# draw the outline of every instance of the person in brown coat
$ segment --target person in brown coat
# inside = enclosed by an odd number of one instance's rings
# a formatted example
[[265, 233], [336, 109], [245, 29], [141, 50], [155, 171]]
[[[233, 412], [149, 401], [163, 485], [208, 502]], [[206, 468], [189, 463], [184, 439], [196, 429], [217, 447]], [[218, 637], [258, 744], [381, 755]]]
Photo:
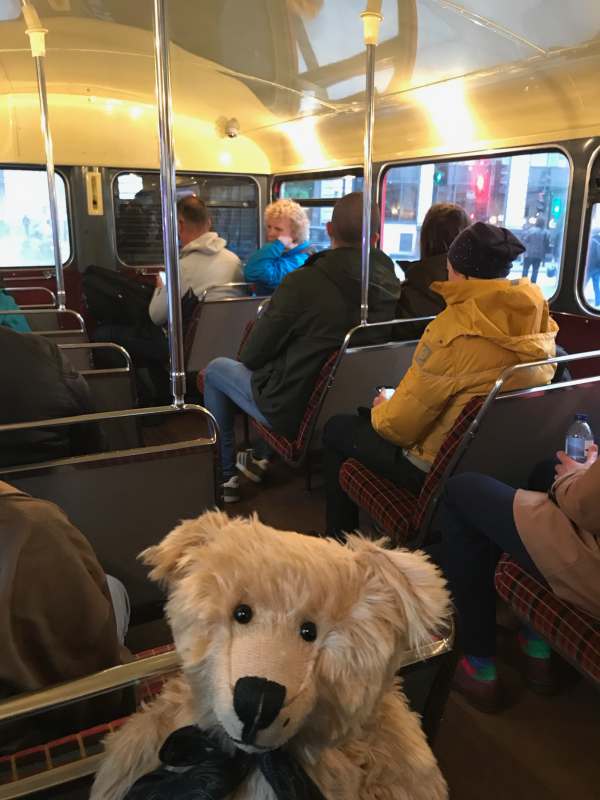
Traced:
[[[589, 447], [586, 463], [578, 463], [561, 451], [557, 455], [556, 478], [548, 493], [515, 489], [485, 475], [466, 473], [451, 478], [446, 485], [441, 509], [444, 540], [440, 558], [457, 610], [463, 656], [455, 673], [454, 687], [479, 709], [490, 712], [498, 709], [501, 704], [501, 689], [496, 672], [496, 595], [494, 585], [494, 572], [501, 553], [506, 551], [525, 570], [551, 589], [559, 597], [600, 620], [600, 463], [597, 445]], [[526, 680], [532, 690], [548, 694], [556, 689], [556, 679], [551, 669], [550, 648], [534, 631], [526, 628], [519, 635]]]
[[[0, 659], [0, 701], [24, 692], [34, 691], [123, 663], [130, 657], [119, 638], [118, 624], [107, 579], [89, 543], [55, 504], [28, 496], [5, 482], [0, 482], [0, 640], [2, 644]], [[58, 711], [35, 719], [0, 727], [0, 754], [63, 735], [120, 715], [123, 708], [120, 694], [116, 702], [104, 698]]]

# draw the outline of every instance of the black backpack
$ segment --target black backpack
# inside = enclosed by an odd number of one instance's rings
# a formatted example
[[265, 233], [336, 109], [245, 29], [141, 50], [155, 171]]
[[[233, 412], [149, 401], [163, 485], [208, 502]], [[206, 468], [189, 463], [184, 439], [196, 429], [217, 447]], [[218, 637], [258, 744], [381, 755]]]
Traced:
[[149, 304], [154, 292], [154, 287], [137, 281], [121, 272], [93, 265], [89, 265], [82, 278], [84, 292], [88, 309], [98, 325], [107, 323], [130, 325], [138, 328], [147, 326], [152, 324], [148, 312]]

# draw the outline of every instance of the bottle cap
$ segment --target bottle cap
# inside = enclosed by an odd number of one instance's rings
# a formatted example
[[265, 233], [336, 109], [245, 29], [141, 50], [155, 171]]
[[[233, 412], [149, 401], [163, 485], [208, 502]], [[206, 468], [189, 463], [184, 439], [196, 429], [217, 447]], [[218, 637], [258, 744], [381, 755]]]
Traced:
[[575, 415], [575, 418], [577, 421], [588, 422], [588, 415], [586, 414], [580, 413]]

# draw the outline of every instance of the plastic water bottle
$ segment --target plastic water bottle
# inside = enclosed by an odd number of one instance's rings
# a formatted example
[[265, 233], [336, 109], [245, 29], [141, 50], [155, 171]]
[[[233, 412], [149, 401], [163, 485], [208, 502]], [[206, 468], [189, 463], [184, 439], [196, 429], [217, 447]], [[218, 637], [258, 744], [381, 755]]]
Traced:
[[567, 432], [565, 446], [565, 451], [573, 460], [585, 464], [590, 446], [594, 444], [594, 439], [592, 431], [588, 422], [588, 416], [585, 414], [576, 414], [573, 422]]

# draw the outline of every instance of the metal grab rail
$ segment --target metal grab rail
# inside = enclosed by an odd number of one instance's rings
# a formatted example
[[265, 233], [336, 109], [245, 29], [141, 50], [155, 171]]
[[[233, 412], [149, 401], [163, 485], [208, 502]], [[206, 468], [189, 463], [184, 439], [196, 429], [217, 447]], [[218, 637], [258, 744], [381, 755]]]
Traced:
[[[183, 406], [174, 405], [157, 407], [135, 408], [118, 411], [102, 412], [27, 422], [4, 424], [0, 425], [0, 434], [13, 431], [55, 427], [77, 424], [81, 424], [133, 417], [152, 416], [160, 414], [189, 412], [202, 414], [208, 419], [211, 431], [210, 438], [200, 440], [212, 444], [217, 444], [219, 433], [217, 422], [211, 412], [202, 406], [193, 404], [187, 404]], [[166, 446], [161, 445], [156, 447], [151, 446], [122, 451], [116, 451], [106, 454], [98, 454], [97, 457], [101, 458], [107, 455], [113, 458], [122, 453], [133, 454], [139, 452], [153, 452]], [[40, 464], [30, 464], [17, 467], [0, 468], [0, 473], [5, 474], [19, 470], [28, 470]], [[94, 454], [85, 456], [75, 457], [66, 460], [76, 462], [78, 458], [83, 459], [95, 458]], [[178, 442], [168, 447], [182, 444]]]
[[[130, 686], [138, 685], [142, 681], [152, 679], [182, 668], [177, 651], [151, 656], [126, 664], [117, 666], [68, 682], [34, 692], [27, 693], [0, 703], [0, 723], [19, 719]], [[448, 652], [453, 646], [455, 636], [454, 621], [450, 620], [448, 628], [439, 639], [435, 639], [417, 648], [404, 651], [400, 658], [399, 669]]]
[[13, 287], [9, 286], [4, 286], [4, 290], [7, 294], [11, 295], [17, 292], [41, 292], [49, 295], [49, 302], [44, 304], [34, 304], [20, 305], [21, 310], [46, 309], [54, 309], [56, 306], [56, 296], [54, 292], [48, 288], [43, 286], [17, 286]]
[[403, 318], [386, 321], [382, 321], [360, 324], [350, 329], [344, 339], [340, 352], [341, 353], [348, 349], [351, 337], [357, 332], [368, 330], [372, 328], [383, 327], [391, 325], [413, 324], [423, 322], [429, 322], [435, 319], [435, 316], [425, 316], [423, 317]]
[[118, 352], [123, 356], [126, 366], [107, 369], [89, 370], [80, 370], [80, 374], [84, 375], [90, 372], [97, 374], [105, 372], [129, 372], [133, 371], [133, 363], [130, 355], [126, 349], [120, 345], [110, 342], [83, 342], [81, 343], [73, 343], [57, 344], [58, 350], [75, 350], [88, 349], [92, 350], [105, 349], [110, 349]]
[[[40, 308], [28, 311], [24, 314], [23, 309], [15, 310], [0, 310], [0, 316], [13, 315], [38, 315], [45, 314], [62, 315], [66, 314], [75, 318], [79, 324], [79, 329], [60, 329], [61, 333], [75, 332], [86, 333], [85, 324], [84, 320], [81, 314], [71, 309], [61, 308]], [[34, 333], [40, 334], [41, 332], [37, 331]]]
[[15, 720], [60, 707], [82, 700], [89, 699], [118, 689], [137, 685], [142, 681], [152, 679], [169, 672], [179, 669], [181, 665], [176, 650], [142, 659], [126, 664], [120, 665], [71, 681], [37, 691], [24, 694], [0, 703], [0, 723]]
[[241, 300], [254, 297], [251, 293], [250, 293], [254, 284], [247, 282], [229, 282], [222, 284], [216, 284], [205, 288], [197, 299], [199, 303], [205, 302], [208, 294], [213, 291], [229, 288], [245, 288], [249, 290], [249, 294], [244, 296], [221, 298], [218, 300]]
[[[534, 362], [530, 362], [514, 365], [504, 370], [491, 389], [476, 416], [469, 426], [448, 464], [431, 499], [415, 541], [415, 545], [419, 546], [425, 539], [433, 520], [442, 493], [446, 482], [453, 474], [460, 461], [469, 447], [490, 407], [497, 397], [501, 394], [501, 390], [508, 378], [521, 371], [551, 364], [558, 364], [594, 358], [600, 358], [600, 350], [581, 353], [558, 356]], [[502, 395], [506, 398], [544, 393], [600, 381], [600, 375], [556, 383], [546, 384], [512, 391]]]

